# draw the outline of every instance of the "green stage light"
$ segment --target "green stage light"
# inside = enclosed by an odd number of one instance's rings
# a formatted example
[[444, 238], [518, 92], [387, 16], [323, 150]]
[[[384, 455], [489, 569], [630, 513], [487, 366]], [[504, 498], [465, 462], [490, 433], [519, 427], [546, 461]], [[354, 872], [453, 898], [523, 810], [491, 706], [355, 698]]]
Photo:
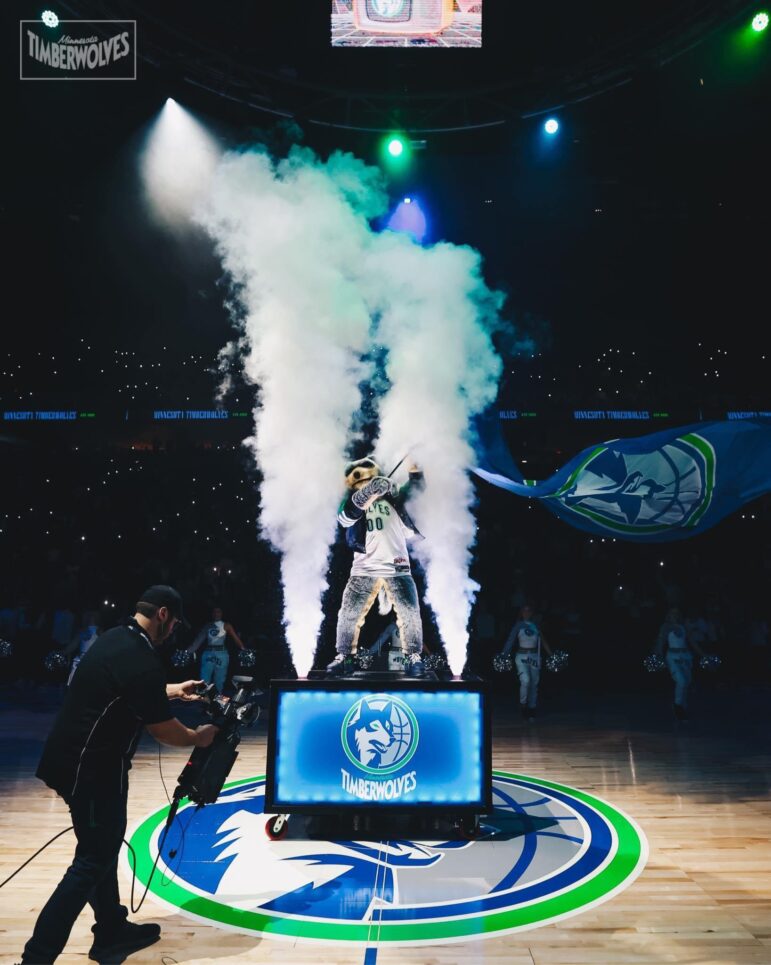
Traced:
[[765, 12], [758, 12], [752, 20], [752, 28], [754, 31], [759, 33], [767, 28], [769, 21], [769, 15]]
[[398, 132], [392, 132], [380, 140], [380, 153], [384, 164], [393, 173], [405, 170], [409, 167], [412, 156], [412, 143], [407, 137]]

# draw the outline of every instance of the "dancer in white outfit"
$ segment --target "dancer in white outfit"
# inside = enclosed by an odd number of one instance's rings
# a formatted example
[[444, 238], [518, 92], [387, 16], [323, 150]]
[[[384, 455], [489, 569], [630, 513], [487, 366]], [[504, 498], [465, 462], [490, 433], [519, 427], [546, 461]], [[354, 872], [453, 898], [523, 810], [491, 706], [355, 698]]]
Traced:
[[689, 634], [677, 608], [671, 608], [659, 631], [655, 652], [664, 657], [675, 686], [674, 701], [674, 713], [677, 720], [687, 720], [688, 693], [692, 678], [693, 664], [693, 651], [703, 658], [705, 654], [698, 642]]
[[224, 621], [222, 608], [214, 607], [212, 611], [212, 621], [203, 627], [193, 642], [188, 648], [188, 652], [195, 652], [205, 641], [206, 645], [203, 651], [201, 661], [201, 678], [207, 684], [213, 682], [218, 692], [222, 693], [225, 688], [229, 663], [229, 656], [226, 644], [229, 637], [240, 650], [245, 650], [244, 645], [237, 633], [230, 623]]
[[515, 646], [515, 662], [520, 684], [519, 698], [522, 716], [530, 721], [535, 720], [541, 665], [541, 648], [551, 657], [552, 651], [533, 619], [533, 608], [526, 604], [521, 608], [518, 619], [510, 631], [503, 649], [503, 656], [507, 656]]

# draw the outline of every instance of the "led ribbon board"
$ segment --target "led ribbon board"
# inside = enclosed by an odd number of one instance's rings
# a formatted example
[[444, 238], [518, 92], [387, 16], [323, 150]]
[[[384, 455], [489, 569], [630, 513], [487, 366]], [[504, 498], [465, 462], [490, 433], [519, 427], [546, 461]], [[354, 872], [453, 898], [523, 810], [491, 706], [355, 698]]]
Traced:
[[355, 684], [274, 682], [268, 753], [267, 798], [270, 808], [285, 812], [367, 807], [408, 808], [426, 806], [457, 810], [485, 811], [491, 791], [490, 740], [484, 693], [471, 685], [435, 684], [367, 690]]

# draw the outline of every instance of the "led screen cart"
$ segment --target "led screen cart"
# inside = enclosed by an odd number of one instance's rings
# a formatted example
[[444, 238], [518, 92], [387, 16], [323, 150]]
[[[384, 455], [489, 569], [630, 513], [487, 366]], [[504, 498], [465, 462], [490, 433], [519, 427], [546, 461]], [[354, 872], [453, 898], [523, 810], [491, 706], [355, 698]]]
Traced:
[[352, 821], [354, 829], [397, 822], [397, 817], [426, 825], [449, 820], [463, 834], [474, 835], [480, 815], [491, 811], [491, 745], [488, 701], [482, 681], [373, 680], [363, 679], [272, 681], [265, 810], [277, 815], [268, 821], [268, 834], [280, 838], [290, 814], [299, 813]]

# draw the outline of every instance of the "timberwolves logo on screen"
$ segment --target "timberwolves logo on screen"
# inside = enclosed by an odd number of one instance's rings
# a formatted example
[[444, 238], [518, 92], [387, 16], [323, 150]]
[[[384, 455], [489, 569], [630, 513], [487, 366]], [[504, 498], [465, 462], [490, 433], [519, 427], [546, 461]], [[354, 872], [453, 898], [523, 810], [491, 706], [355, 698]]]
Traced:
[[[647, 856], [646, 840], [634, 822], [613, 806], [583, 791], [541, 780], [496, 771], [493, 781], [493, 810], [484, 818], [483, 836], [476, 840], [316, 840], [309, 836], [305, 818], [293, 815], [286, 838], [275, 842], [266, 834], [265, 781], [258, 777], [226, 787], [216, 803], [197, 811], [189, 804], [179, 811], [163, 844], [158, 871], [151, 881], [150, 894], [184, 914], [220, 927], [275, 938], [371, 944], [373, 940], [392, 945], [468, 941], [535, 927], [587, 910], [627, 887], [642, 870]], [[138, 880], [147, 884], [169, 809], [165, 808], [144, 819], [129, 839], [136, 853]], [[130, 860], [126, 854], [123, 864], [130, 875]]]
[[615, 451], [607, 445], [598, 446], [574, 471], [566, 483], [552, 498], [558, 502], [561, 510], [582, 515], [611, 531], [622, 533], [654, 533], [674, 527], [688, 527], [696, 525], [710, 505], [714, 488], [716, 455], [710, 443], [698, 434], [689, 433], [649, 452], [632, 454]]
[[366, 695], [355, 702], [344, 717], [341, 732], [341, 740], [348, 759], [360, 770], [370, 775], [383, 776], [393, 773], [407, 764], [413, 756], [417, 748], [419, 739], [419, 727], [414, 713], [405, 702], [392, 694]]

